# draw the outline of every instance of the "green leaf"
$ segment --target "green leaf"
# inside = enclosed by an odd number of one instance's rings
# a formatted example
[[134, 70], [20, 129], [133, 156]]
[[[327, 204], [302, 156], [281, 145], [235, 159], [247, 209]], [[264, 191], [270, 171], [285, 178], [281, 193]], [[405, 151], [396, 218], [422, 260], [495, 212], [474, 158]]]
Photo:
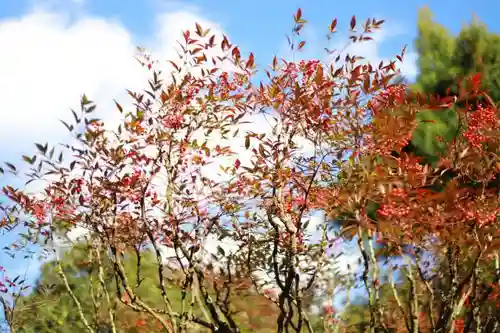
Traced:
[[52, 159], [54, 155], [55, 149], [55, 147], [54, 147], [50, 150], [49, 154], [49, 158]]
[[456, 112], [452, 109], [448, 110], [440, 111], [423, 111], [417, 114], [418, 125], [414, 132], [412, 139], [412, 144], [420, 150], [424, 154], [436, 158], [439, 154], [444, 153], [443, 146], [437, 139], [438, 136], [442, 137], [445, 141], [449, 141], [453, 139], [457, 132], [458, 126]]
[[115, 102], [114, 100], [116, 106], [121, 114], [122, 112], [123, 114], [123, 109], [121, 105], [115, 100]]
[[23, 155], [22, 158], [24, 161], [30, 164], [34, 164], [33, 163], [30, 157], [29, 157], [25, 155]]
[[93, 102], [89, 100], [85, 94], [83, 94], [81, 100], [81, 105], [84, 106], [92, 103]]
[[11, 171], [16, 172], [17, 172], [17, 171], [16, 167], [12, 164], [8, 162], [4, 162], [5, 164]]
[[95, 112], [95, 110], [97, 106], [95, 105], [93, 105], [85, 109], [85, 113], [92, 113], [94, 110]]
[[79, 119], [75, 111], [73, 110], [71, 110], [72, 113], [74, 117], [75, 121], [77, 124], [80, 123], [81, 120]]
[[46, 145], [42, 145], [38, 143], [35, 143], [36, 148], [38, 149], [41, 154], [45, 155], [47, 151], [48, 147], [46, 143]]
[[217, 250], [218, 254], [222, 255], [220, 256], [225, 256], [226, 254], [224, 249], [219, 245], [218, 247], [217, 245]]
[[74, 128], [74, 127], [73, 125], [69, 125], [65, 122], [61, 120], [60, 120], [70, 132], [72, 132]]

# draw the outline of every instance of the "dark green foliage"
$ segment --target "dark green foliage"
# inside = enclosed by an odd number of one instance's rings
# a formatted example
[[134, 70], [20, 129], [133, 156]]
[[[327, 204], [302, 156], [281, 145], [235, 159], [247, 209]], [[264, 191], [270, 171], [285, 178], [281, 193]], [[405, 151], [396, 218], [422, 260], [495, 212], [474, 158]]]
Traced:
[[[85, 328], [80, 318], [74, 302], [57, 272], [57, 266], [55, 261], [51, 261], [43, 265], [41, 274], [30, 295], [21, 298], [17, 307], [16, 324], [20, 329], [16, 332], [27, 333], [49, 333], [86, 332]], [[65, 253], [60, 261], [71, 288], [82, 305], [85, 316], [96, 332], [111, 332], [107, 314], [108, 307], [98, 277], [98, 263], [89, 261], [89, 249], [84, 245], [78, 245]], [[144, 278], [136, 291], [145, 301], [155, 304], [161, 304], [161, 296], [157, 289], [155, 260], [151, 252], [145, 250], [141, 255], [141, 274]], [[112, 306], [115, 306], [116, 298], [116, 285], [110, 262], [103, 253], [103, 263], [104, 281], [112, 299]], [[126, 255], [124, 262], [127, 273], [134, 276], [137, 261], [132, 253]], [[132, 312], [125, 318], [118, 318], [119, 326], [127, 326], [140, 318]], [[181, 292], [177, 289], [170, 289], [170, 294], [174, 299], [179, 300]], [[93, 296], [98, 306], [95, 312]], [[117, 304], [122, 310], [124, 306]], [[134, 332], [130, 329], [125, 332]]]
[[[457, 36], [452, 35], [446, 28], [433, 20], [432, 14], [428, 8], [424, 8], [419, 11], [418, 22], [418, 36], [415, 42], [415, 46], [418, 53], [418, 61], [419, 73], [416, 83], [410, 88], [414, 91], [442, 96], [457, 94], [459, 82], [479, 73], [484, 89], [494, 101], [500, 101], [500, 35], [488, 31], [485, 25], [475, 18], [469, 26], [464, 26]], [[446, 141], [452, 140], [458, 132], [457, 116], [453, 109], [445, 111], [424, 111], [418, 115], [420, 123], [414, 134], [410, 150], [424, 157], [427, 162], [435, 162], [437, 154], [444, 153], [442, 143], [435, 139], [440, 136]]]
[[457, 80], [481, 72], [484, 87], [495, 101], [500, 100], [500, 69], [499, 65], [500, 55], [500, 35], [488, 31], [485, 25], [475, 18], [469, 26], [464, 26], [458, 36], [454, 36], [444, 27], [433, 20], [432, 14], [428, 8], [424, 8], [419, 11], [418, 24], [418, 38], [414, 42], [419, 56], [418, 60], [419, 72], [415, 89], [425, 93], [436, 93], [444, 97], [447, 89], [455, 89]]

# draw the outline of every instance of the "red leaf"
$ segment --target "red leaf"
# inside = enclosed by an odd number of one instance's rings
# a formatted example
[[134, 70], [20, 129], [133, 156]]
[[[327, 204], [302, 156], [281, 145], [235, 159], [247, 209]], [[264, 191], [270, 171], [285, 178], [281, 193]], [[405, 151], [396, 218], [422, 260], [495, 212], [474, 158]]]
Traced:
[[236, 159], [235, 163], [234, 164], [235, 168], [238, 169], [240, 167], [241, 163], [239, 159]]
[[251, 68], [254, 64], [254, 57], [253, 53], [250, 53], [249, 58], [246, 64], [246, 68]]
[[240, 52], [238, 48], [239, 47], [235, 47], [232, 51], [232, 55], [234, 59], [238, 61], [240, 58]]
[[165, 103], [168, 98], [167, 94], [163, 91], [162, 92], [160, 96], [161, 101], [164, 105]]
[[331, 24], [330, 27], [330, 31], [331, 33], [335, 32], [337, 24], [337, 19], [334, 19]]
[[301, 9], [299, 7], [298, 9], [295, 16], [295, 21], [299, 21], [301, 19], [302, 13]]
[[351, 30], [355, 30], [354, 29], [356, 25], [356, 17], [354, 16], [353, 15], [351, 19], [350, 26]]
[[188, 42], [190, 35], [190, 31], [188, 30], [184, 32], [183, 35], [186, 42]]
[[170, 63], [178, 72], [179, 70], [179, 66], [174, 62], [170, 60], [167, 61]]
[[223, 51], [230, 47], [229, 41], [228, 40], [226, 36], [224, 36], [222, 41], [221, 44], [221, 48]]

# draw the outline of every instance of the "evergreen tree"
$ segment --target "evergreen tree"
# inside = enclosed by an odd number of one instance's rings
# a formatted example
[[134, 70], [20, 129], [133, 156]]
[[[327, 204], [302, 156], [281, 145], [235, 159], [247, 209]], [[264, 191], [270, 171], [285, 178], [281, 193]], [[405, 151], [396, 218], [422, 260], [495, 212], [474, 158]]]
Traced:
[[[418, 16], [418, 36], [415, 42], [418, 58], [419, 75], [415, 84], [410, 88], [414, 91], [443, 96], [449, 94], [454, 95], [458, 93], [458, 82], [477, 74], [482, 84], [482, 88], [486, 90], [494, 102], [500, 101], [500, 35], [488, 31], [487, 27], [476, 18], [472, 20], [471, 24], [463, 27], [457, 36], [452, 35], [445, 27], [434, 21], [431, 11], [427, 7], [420, 10]], [[431, 162], [435, 161], [437, 153], [444, 153], [443, 149], [444, 145], [435, 138], [440, 136], [446, 141], [452, 140], [459, 131], [455, 109], [445, 111], [426, 111], [419, 114], [420, 123], [413, 137], [411, 150], [425, 157]], [[469, 100], [469, 104], [475, 102]]]

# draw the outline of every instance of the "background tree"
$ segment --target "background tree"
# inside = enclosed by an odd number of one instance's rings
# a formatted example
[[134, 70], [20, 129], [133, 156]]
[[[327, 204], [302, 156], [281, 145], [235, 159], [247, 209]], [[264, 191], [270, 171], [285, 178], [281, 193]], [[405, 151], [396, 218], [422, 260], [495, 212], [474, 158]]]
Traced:
[[[463, 26], [458, 35], [454, 35], [443, 26], [433, 19], [432, 13], [428, 7], [424, 7], [419, 11], [417, 24], [418, 32], [415, 42], [415, 47], [418, 53], [418, 74], [416, 82], [411, 86], [411, 91], [444, 96], [457, 96], [459, 87], [465, 88], [459, 82], [475, 75], [480, 79], [482, 89], [496, 102], [500, 101], [500, 34], [488, 31], [487, 27], [478, 18], [474, 17], [471, 23]], [[419, 114], [420, 123], [413, 137], [411, 149], [432, 161], [436, 160], [435, 155], [444, 152], [444, 146], [435, 137], [440, 137], [447, 141], [453, 140], [458, 130], [456, 110], [442, 110], [438, 112], [425, 111]]]
[[419, 74], [414, 88], [425, 93], [434, 93], [445, 97], [447, 89], [453, 89], [456, 94], [457, 79], [464, 78], [480, 73], [481, 77], [482, 88], [496, 101], [500, 100], [500, 73], [498, 64], [500, 59], [500, 34], [488, 31], [487, 27], [476, 16], [468, 26], [464, 25], [458, 35], [454, 36], [445, 27], [434, 21], [430, 9], [426, 7], [419, 11], [418, 18], [418, 34], [415, 42], [415, 46], [418, 53], [418, 62]]
[[[86, 318], [89, 318], [89, 324], [97, 332], [107, 333], [113, 331], [108, 316], [109, 307], [105, 299], [107, 292], [112, 300], [111, 309], [116, 320], [115, 324], [117, 332], [157, 332], [160, 323], [151, 320], [143, 314], [132, 310], [120, 301], [127, 301], [127, 296], [116, 294], [116, 285], [111, 261], [99, 262], [96, 256], [88, 255], [96, 249], [90, 249], [86, 243], [79, 243], [67, 249], [60, 262], [71, 289], [80, 303]], [[85, 331], [84, 327], [75, 308], [74, 301], [68, 293], [63, 281], [57, 271], [57, 261], [51, 260], [42, 266], [42, 272], [31, 293], [20, 298], [17, 303], [18, 312], [14, 325], [17, 332], [36, 333], [53, 332], [66, 332], [73, 330]], [[242, 326], [243, 332], [256, 330], [260, 332], [272, 331], [275, 318], [272, 313], [277, 314], [277, 309], [263, 297], [252, 291], [251, 281], [243, 286], [233, 295], [238, 313], [237, 320]], [[158, 309], [162, 304], [162, 298], [155, 287], [156, 265], [153, 252], [146, 250], [138, 256], [135, 251], [129, 250], [124, 256], [125, 270], [128, 276], [137, 276], [137, 258], [141, 258], [140, 266], [141, 278], [137, 291], [137, 295]], [[174, 268], [165, 267], [166, 274], [165, 278], [168, 283], [168, 294], [174, 307], [181, 307], [182, 274]], [[195, 305], [194, 312], [201, 316], [201, 309]], [[201, 329], [194, 326], [189, 329], [194, 332]], [[216, 297], [213, 287], [209, 286], [211, 294]], [[101, 253], [100, 258], [106, 258]]]

